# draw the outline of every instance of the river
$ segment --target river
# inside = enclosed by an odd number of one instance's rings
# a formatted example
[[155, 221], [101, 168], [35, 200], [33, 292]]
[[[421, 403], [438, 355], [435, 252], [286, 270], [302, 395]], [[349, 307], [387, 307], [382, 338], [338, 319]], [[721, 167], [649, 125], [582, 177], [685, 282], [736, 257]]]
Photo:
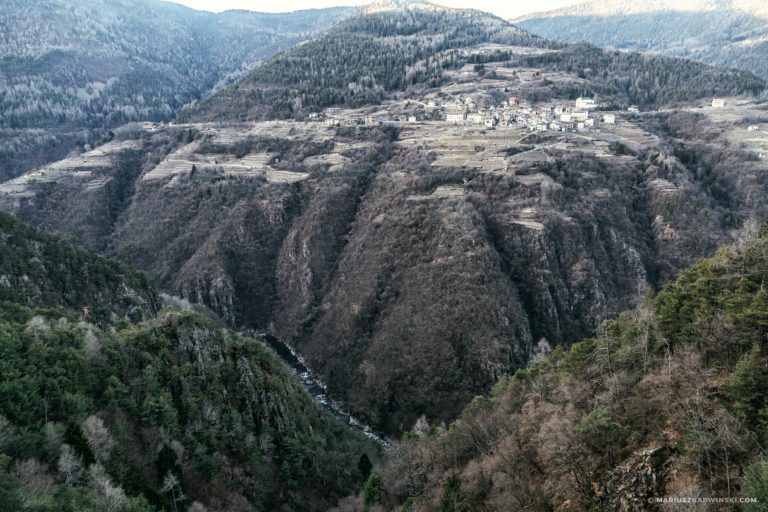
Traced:
[[373, 432], [371, 428], [362, 424], [350, 415], [342, 410], [339, 405], [329, 398], [326, 390], [313, 376], [309, 369], [291, 348], [276, 338], [267, 334], [259, 333], [251, 333], [250, 335], [259, 340], [274, 351], [281, 360], [295, 372], [306, 389], [319, 405], [330, 412], [341, 421], [359, 430], [368, 437], [387, 447], [391, 444], [384, 436]]

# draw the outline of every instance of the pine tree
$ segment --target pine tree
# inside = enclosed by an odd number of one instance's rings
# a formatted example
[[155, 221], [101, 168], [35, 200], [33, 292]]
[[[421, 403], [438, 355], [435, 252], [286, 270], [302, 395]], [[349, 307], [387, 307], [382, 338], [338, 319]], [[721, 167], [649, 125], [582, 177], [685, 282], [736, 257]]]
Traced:
[[87, 467], [96, 462], [95, 456], [93, 451], [79, 424], [74, 419], [70, 418], [67, 424], [64, 436], [64, 442], [72, 447], [74, 454], [78, 456], [82, 461], [85, 467]]
[[367, 454], [363, 453], [360, 457], [357, 467], [361, 474], [362, 480], [367, 481], [368, 477], [370, 476], [371, 472], [373, 466]]

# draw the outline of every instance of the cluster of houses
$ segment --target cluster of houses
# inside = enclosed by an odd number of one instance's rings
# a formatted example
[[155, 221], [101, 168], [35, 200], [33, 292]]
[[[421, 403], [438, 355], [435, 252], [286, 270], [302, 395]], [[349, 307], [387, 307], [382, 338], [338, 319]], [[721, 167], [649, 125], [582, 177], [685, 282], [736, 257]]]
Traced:
[[[401, 123], [414, 123], [418, 121], [415, 115], [408, 115], [390, 116], [390, 114], [384, 111], [369, 115], [346, 115], [342, 116], [342, 112], [340, 108], [333, 107], [323, 110], [324, 124], [329, 127], [345, 125], [350, 126], [362, 124], [371, 125], [378, 125], [382, 123], [392, 122]], [[318, 119], [320, 114], [314, 113], [309, 114], [309, 119]]]
[[592, 111], [598, 107], [593, 98], [578, 98], [573, 106], [559, 105], [533, 106], [524, 100], [519, 100], [515, 97], [509, 97], [507, 101], [496, 107], [478, 109], [472, 97], [457, 98], [454, 103], [446, 106], [446, 122], [453, 124], [474, 124], [483, 125], [488, 128], [513, 126], [527, 128], [533, 131], [578, 131], [594, 128], [596, 120], [600, 120], [603, 124], [614, 124], [616, 119], [615, 114], [606, 113], [598, 117]]

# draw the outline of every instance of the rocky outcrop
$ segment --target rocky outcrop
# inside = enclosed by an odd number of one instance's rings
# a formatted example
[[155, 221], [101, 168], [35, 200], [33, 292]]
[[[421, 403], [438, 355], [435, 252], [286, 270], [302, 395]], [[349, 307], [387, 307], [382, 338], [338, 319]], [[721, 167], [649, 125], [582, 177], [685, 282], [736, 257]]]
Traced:
[[664, 496], [666, 466], [670, 456], [670, 449], [666, 447], [656, 447], [637, 451], [630, 458], [610, 472], [604, 480], [595, 484], [595, 496], [599, 503], [600, 510], [615, 512], [636, 512], [648, 510], [658, 510], [659, 506], [654, 504], [656, 498]]

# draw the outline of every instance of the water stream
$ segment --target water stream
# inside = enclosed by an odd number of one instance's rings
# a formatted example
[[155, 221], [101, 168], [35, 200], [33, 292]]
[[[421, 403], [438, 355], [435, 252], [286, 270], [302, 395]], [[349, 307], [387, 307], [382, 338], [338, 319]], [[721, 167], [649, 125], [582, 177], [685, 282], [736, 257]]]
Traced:
[[390, 442], [383, 436], [373, 432], [371, 428], [362, 424], [350, 415], [342, 410], [339, 404], [330, 399], [324, 386], [314, 377], [309, 369], [299, 356], [288, 346], [276, 338], [267, 334], [254, 334], [253, 337], [261, 341], [275, 352], [279, 358], [295, 372], [306, 389], [315, 400], [319, 404], [343, 422], [360, 430], [363, 434], [385, 446], [389, 446]]

